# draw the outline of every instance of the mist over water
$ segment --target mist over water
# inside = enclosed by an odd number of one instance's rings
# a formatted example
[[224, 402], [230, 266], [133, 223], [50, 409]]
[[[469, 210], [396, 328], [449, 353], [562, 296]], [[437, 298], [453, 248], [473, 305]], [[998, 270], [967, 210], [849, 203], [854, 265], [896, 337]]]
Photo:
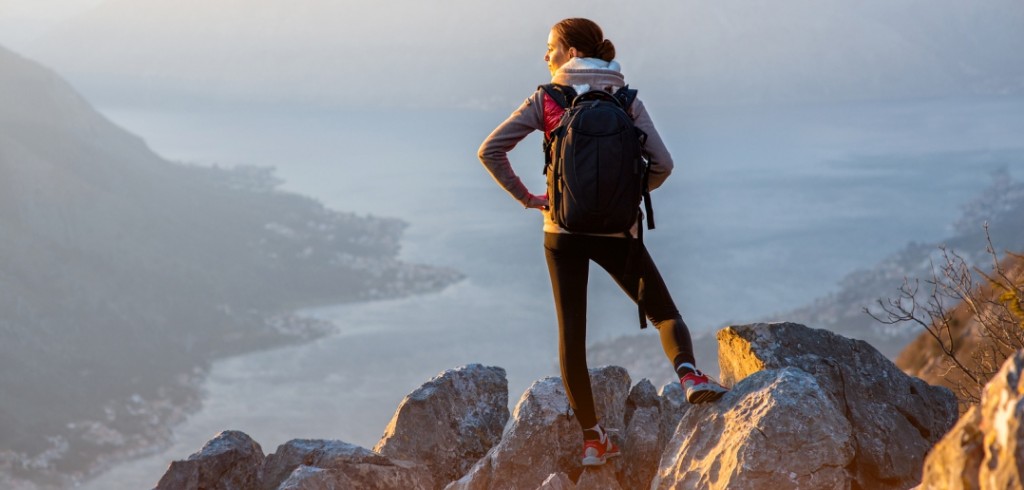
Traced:
[[[185, 110], [159, 107], [106, 107], [105, 112], [115, 121], [144, 136], [157, 152], [171, 159], [204, 164], [276, 166], [285, 188], [318, 198], [331, 208], [403, 218], [410, 223], [401, 252], [403, 260], [456, 267], [468, 278], [438, 294], [388, 301], [320, 307], [307, 313], [334, 321], [339, 334], [307, 344], [217, 361], [205, 386], [204, 408], [175, 430], [174, 446], [152, 457], [120, 466], [84, 488], [140, 488], [154, 483], [170, 460], [185, 458], [221, 429], [239, 429], [253, 436], [268, 453], [291, 438], [332, 438], [372, 448], [403, 396], [442, 370], [473, 362], [502, 366], [508, 371], [511, 404], [535, 378], [557, 374], [556, 328], [541, 244], [540, 215], [522, 208], [499, 188], [476, 160], [476, 147], [508, 111], [376, 111], [226, 110], [209, 105]], [[732, 322], [775, 319], [773, 313], [800, 306], [834, 288], [837, 280], [853, 269], [869, 265], [911, 241], [939, 240], [957, 215], [958, 207], [990, 182], [988, 171], [1005, 164], [1019, 177], [1024, 149], [1014, 135], [1024, 129], [1024, 98], [975, 98], [761, 109], [651, 112], [678, 164], [678, 170], [654, 196], [658, 228], [644, 237], [690, 327], [701, 332]], [[590, 341], [637, 333], [634, 306], [596, 266], [591, 272]], [[534, 192], [543, 188], [539, 137], [533, 135], [510, 155], [514, 166]], [[657, 343], [653, 329], [644, 333]]]

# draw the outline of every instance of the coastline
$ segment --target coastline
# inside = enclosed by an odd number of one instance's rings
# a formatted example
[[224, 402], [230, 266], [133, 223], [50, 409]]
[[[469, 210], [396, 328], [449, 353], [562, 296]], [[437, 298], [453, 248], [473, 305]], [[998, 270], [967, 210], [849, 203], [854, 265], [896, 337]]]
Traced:
[[[138, 394], [108, 401], [103, 408], [105, 420], [75, 420], [47, 437], [50, 448], [36, 455], [18, 454], [11, 451], [0, 452], [0, 488], [15, 490], [64, 490], [85, 485], [118, 465], [155, 455], [172, 447], [175, 429], [203, 408], [205, 396], [203, 386], [210, 374], [212, 363], [259, 352], [306, 344], [339, 333], [338, 324], [304, 313], [311, 309], [363, 303], [437, 293], [464, 279], [463, 274], [450, 269], [412, 264], [402, 264], [416, 269], [415, 276], [421, 279], [428, 268], [438, 275], [431, 280], [413, 284], [397, 282], [391, 285], [368, 289], [365, 297], [337, 301], [309, 302], [290, 305], [290, 310], [279, 313], [262, 313], [259, 328], [252, 330], [231, 349], [217, 352], [200, 365], [193, 366], [188, 372], [175, 375], [170, 382], [156, 387], [157, 396], [144, 397]], [[85, 449], [89, 450], [90, 460], [84, 467], [62, 472], [62, 460]]]

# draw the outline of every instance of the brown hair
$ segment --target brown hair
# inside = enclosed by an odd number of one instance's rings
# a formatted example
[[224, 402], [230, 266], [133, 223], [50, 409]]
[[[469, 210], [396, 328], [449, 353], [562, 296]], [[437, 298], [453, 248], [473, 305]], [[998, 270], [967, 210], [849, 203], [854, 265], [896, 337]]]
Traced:
[[593, 21], [583, 18], [567, 18], [557, 23], [553, 28], [561, 42], [568, 48], [574, 48], [584, 56], [600, 58], [605, 61], [612, 61], [615, 57], [615, 48], [612, 42], [604, 38], [601, 28]]

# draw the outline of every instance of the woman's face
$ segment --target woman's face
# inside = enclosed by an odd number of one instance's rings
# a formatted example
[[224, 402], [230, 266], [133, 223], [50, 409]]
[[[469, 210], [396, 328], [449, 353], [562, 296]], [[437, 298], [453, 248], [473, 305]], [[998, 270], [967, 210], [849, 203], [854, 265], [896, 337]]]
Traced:
[[549, 34], [547, 44], [547, 51], [544, 59], [547, 63], [550, 72], [553, 76], [557, 70], [571, 58], [577, 56], [576, 49], [568, 47], [561, 40], [555, 30], [552, 29]]

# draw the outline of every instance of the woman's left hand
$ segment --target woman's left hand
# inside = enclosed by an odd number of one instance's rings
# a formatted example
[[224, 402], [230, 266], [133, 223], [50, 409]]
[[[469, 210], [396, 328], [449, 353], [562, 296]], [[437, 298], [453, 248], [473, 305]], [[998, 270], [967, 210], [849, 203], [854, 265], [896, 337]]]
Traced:
[[548, 209], [549, 200], [547, 195], [536, 195], [530, 194], [527, 201], [526, 206], [528, 208], [546, 210]]

